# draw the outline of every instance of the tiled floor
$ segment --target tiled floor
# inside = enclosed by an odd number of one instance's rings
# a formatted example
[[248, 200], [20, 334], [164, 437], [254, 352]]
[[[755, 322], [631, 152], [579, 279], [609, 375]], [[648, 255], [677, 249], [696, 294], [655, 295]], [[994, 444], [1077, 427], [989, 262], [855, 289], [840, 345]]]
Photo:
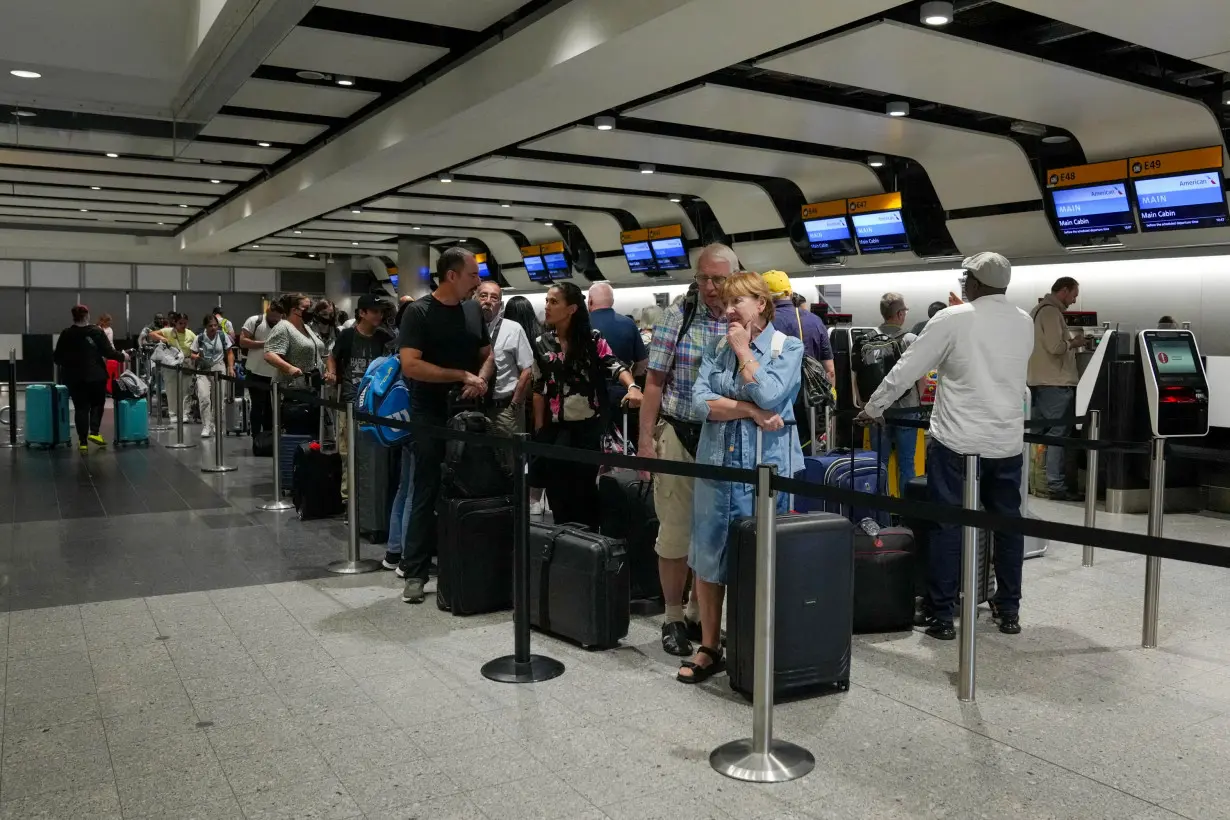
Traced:
[[[956, 647], [907, 633], [858, 639], [850, 692], [778, 706], [776, 731], [810, 749], [819, 761], [813, 774], [787, 785], [753, 786], [721, 778], [707, 766], [712, 747], [750, 732], [750, 710], [719, 677], [698, 689], [677, 684], [652, 620], [637, 620], [623, 648], [594, 654], [535, 634], [535, 649], [565, 661], [567, 673], [545, 684], [519, 687], [489, 683], [477, 671], [484, 661], [512, 650], [512, 631], [508, 614], [455, 619], [432, 606], [404, 606], [391, 574], [299, 579], [278, 573], [313, 575], [340, 549], [338, 525], [249, 512], [268, 468], [241, 460], [241, 472], [199, 481], [235, 502], [232, 508], [0, 526], [8, 584], [31, 584], [37, 574], [66, 589], [64, 605], [30, 609], [30, 598], [11, 593], [0, 619], [5, 707], [0, 762], [0, 818], [309, 818], [665, 820], [752, 818], [1111, 818], [1123, 820], [1230, 818], [1230, 625], [1223, 620], [1230, 577], [1222, 570], [1164, 564], [1161, 649], [1139, 649], [1143, 559], [1101, 551], [1094, 569], [1081, 569], [1079, 547], [1054, 544], [1048, 557], [1027, 562], [1023, 635], [1004, 637], [980, 619], [978, 702], [963, 706], [955, 698]], [[156, 586], [113, 595], [124, 576], [147, 579], [159, 553], [195, 590], [167, 594]], [[1226, 541], [1225, 521], [1191, 516], [1168, 518], [1167, 535]], [[1042, 516], [1079, 521], [1077, 507], [1040, 505]], [[1143, 519], [1101, 516], [1104, 527], [1143, 530]], [[200, 453], [141, 456], [195, 466]]]

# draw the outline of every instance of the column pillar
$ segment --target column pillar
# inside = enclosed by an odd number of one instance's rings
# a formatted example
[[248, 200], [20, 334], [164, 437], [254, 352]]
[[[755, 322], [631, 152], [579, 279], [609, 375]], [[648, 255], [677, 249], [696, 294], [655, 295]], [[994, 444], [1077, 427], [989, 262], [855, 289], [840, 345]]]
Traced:
[[431, 279], [432, 270], [429, 245], [417, 237], [398, 237], [398, 253], [397, 264], [399, 277], [398, 288], [398, 296], [410, 296], [417, 299], [430, 294], [432, 290]]
[[325, 266], [325, 288], [326, 298], [333, 303], [338, 311], [345, 311], [353, 316], [353, 298], [351, 292], [352, 259], [348, 256], [331, 256]]

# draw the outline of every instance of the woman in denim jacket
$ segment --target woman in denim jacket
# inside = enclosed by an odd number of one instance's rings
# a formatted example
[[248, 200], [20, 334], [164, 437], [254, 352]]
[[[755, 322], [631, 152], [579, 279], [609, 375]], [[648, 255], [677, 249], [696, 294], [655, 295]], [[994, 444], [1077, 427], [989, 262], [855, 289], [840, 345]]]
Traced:
[[[692, 396], [697, 409], [706, 418], [695, 463], [749, 469], [756, 466], [757, 429], [763, 432], [763, 462], [777, 466], [778, 474], [789, 475], [802, 465], [802, 453], [794, 421], [793, 402], [799, 388], [803, 346], [801, 340], [776, 332], [772, 323], [774, 308], [770, 292], [759, 275], [742, 271], [724, 281], [722, 294], [729, 322], [727, 335], [706, 352]], [[720, 623], [727, 580], [727, 540], [731, 523], [754, 513], [754, 487], [747, 484], [702, 479], [696, 482], [689, 564], [694, 573], [701, 618], [702, 638], [698, 652], [680, 668], [676, 679], [688, 684], [699, 683], [726, 669], [720, 646]], [[787, 512], [788, 496], [778, 494], [778, 512]]]

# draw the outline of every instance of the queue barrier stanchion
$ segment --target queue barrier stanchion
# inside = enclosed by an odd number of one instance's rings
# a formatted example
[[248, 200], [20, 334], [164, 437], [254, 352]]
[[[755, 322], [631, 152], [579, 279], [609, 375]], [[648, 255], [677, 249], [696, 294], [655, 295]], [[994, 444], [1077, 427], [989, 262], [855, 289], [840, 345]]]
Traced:
[[756, 565], [754, 681], [752, 737], [731, 741], [713, 750], [709, 762], [715, 771], [737, 780], [764, 783], [780, 783], [803, 777], [814, 768], [815, 758], [808, 750], [791, 743], [773, 738], [776, 544], [776, 492], [770, 487], [776, 469], [764, 463], [757, 466], [756, 499], [756, 516], [757, 560]]
[[[1165, 439], [1156, 437], [1152, 440], [1149, 488], [1148, 536], [1161, 538], [1163, 532], [1164, 501], [1165, 491]], [[1146, 562], [1142, 635], [1142, 648], [1156, 648], [1158, 641], [1158, 630], [1161, 576], [1161, 558], [1154, 555], [1147, 555]]]
[[[963, 702], [974, 702], [976, 698], [976, 624], [978, 600], [978, 556], [979, 529], [965, 525], [962, 529], [962, 571], [960, 613], [958, 688], [958, 699]], [[965, 509], [975, 511], [979, 508], [979, 481], [980, 459], [978, 455], [965, 455], [964, 460], [965, 473], [963, 505]]]
[[[1099, 472], [1099, 450], [1095, 447], [1087, 450], [1087, 461], [1083, 526], [1091, 529], [1095, 527]], [[1086, 423], [1087, 437], [1090, 441], [1098, 441], [1100, 437], [1100, 410], [1089, 410]], [[1090, 567], [1094, 566], [1094, 546], [1084, 545], [1082, 553], [1082, 567]]]
[[[335, 574], [352, 575], [376, 571], [381, 568], [381, 563], [373, 559], [361, 559], [360, 554], [359, 529], [359, 517], [357, 513], [357, 458], [357, 424], [354, 416], [355, 410], [352, 403], [345, 410], [346, 435], [348, 444], [346, 457], [347, 471], [348, 514], [347, 555], [345, 559], [333, 562], [327, 565], [328, 571]], [[322, 420], [325, 408], [321, 406]]]
[[7, 405], [9, 434], [6, 440], [0, 441], [0, 449], [18, 449], [18, 436], [19, 432], [18, 423], [17, 396], [17, 381], [16, 374], [17, 356], [15, 347], [9, 350], [9, 364], [7, 390], [8, 394], [8, 401]]
[[258, 506], [258, 510], [279, 512], [294, 509], [294, 503], [282, 497], [281, 478], [281, 403], [279, 386], [276, 377], [270, 383], [270, 398], [272, 406], [273, 468], [273, 500]]
[[226, 465], [224, 459], [224, 445], [226, 438], [223, 432], [224, 418], [222, 381], [218, 372], [209, 373], [212, 409], [214, 419], [214, 464], [210, 466], [202, 466], [200, 471], [208, 473], [225, 473], [237, 470], [236, 465]]
[[[162, 446], [167, 449], [179, 450], [192, 449], [198, 445], [194, 442], [186, 442], [184, 438], [185, 414], [181, 405], [180, 412], [177, 416], [176, 429], [176, 442], [165, 444]], [[183, 385], [184, 381], [183, 376], [183, 372], [176, 368], [173, 372], [179, 388], [177, 392], [181, 393], [179, 404], [183, 404], [182, 397]], [[193, 389], [195, 389], [195, 377], [193, 381]]]
[[166, 405], [165, 382], [162, 364], [151, 361], [153, 368], [151, 383], [151, 390], [156, 401], [157, 407], [156, 422], [149, 426], [149, 432], [158, 433], [165, 432], [171, 429], [170, 423], [163, 423], [163, 416], [167, 411]]
[[[528, 458], [524, 445], [528, 438], [527, 434], [518, 434], [515, 438], [513, 465], [514, 569], [513, 597], [514, 609], [514, 654], [493, 659], [482, 666], [481, 672], [484, 677], [495, 682], [519, 684], [541, 682], [558, 677], [566, 670], [563, 663], [547, 656], [531, 654], [529, 535], [529, 511]], [[352, 516], [352, 520], [357, 521], [357, 516]]]

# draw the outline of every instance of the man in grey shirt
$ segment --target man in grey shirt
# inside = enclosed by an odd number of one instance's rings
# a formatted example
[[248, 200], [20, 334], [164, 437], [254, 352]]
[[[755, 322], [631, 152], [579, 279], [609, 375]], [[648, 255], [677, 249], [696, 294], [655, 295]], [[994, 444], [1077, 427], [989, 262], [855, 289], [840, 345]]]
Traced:
[[[916, 476], [915, 462], [918, 433], [917, 428], [894, 425], [890, 419], [885, 425], [873, 427], [871, 431], [872, 448], [878, 452], [881, 463], [887, 468], [894, 446], [897, 452], [898, 484], [899, 491], [903, 494], [906, 484]], [[878, 327], [878, 332], [898, 341], [901, 354], [915, 341], [916, 334], [905, 329], [908, 309], [901, 294], [890, 292], [883, 295], [880, 302], [880, 310], [883, 321]], [[903, 411], [915, 418], [919, 417], [919, 390], [916, 384], [891, 405], [890, 410]]]
[[488, 414], [497, 431], [509, 436], [525, 431], [525, 417], [524, 400], [532, 377], [533, 357], [532, 348], [523, 328], [516, 322], [503, 320], [502, 288], [496, 282], [486, 281], [479, 286], [475, 297], [479, 303], [491, 338], [495, 367], [495, 373]]

